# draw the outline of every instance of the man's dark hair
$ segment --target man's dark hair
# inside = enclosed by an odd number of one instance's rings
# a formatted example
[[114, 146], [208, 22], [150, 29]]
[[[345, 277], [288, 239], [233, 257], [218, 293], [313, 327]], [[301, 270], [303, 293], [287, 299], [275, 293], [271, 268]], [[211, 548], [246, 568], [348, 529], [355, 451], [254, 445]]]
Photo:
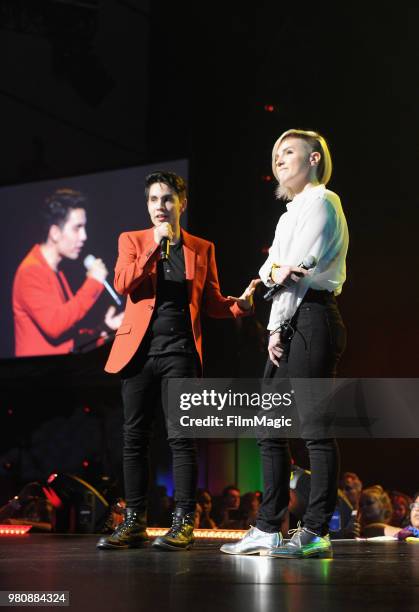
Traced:
[[166, 185], [170, 188], [177, 194], [180, 199], [184, 199], [186, 197], [187, 187], [185, 180], [177, 174], [171, 172], [161, 171], [157, 171], [150, 174], [146, 177], [145, 184], [145, 194], [146, 202], [148, 201], [150, 188], [152, 184], [157, 183], [162, 183]]
[[236, 485], [232, 484], [230, 484], [223, 489], [222, 493], [222, 497], [227, 497], [230, 491], [238, 491], [240, 495], [240, 490]]
[[44, 204], [42, 212], [43, 224], [43, 231], [45, 240], [48, 238], [50, 227], [56, 225], [62, 229], [67, 221], [71, 211], [75, 209], [86, 208], [87, 200], [86, 196], [78, 191], [67, 188], [62, 188], [56, 190], [52, 195], [47, 197]]

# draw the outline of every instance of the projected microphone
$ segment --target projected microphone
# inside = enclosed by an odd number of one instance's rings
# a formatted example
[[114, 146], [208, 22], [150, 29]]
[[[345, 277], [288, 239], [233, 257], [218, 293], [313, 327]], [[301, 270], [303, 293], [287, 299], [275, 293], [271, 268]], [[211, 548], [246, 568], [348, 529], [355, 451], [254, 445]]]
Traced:
[[[123, 304], [120, 298], [114, 290], [109, 284], [106, 280], [101, 281], [108, 292], [112, 297], [119, 307]], [[83, 262], [86, 269], [89, 271], [96, 259], [92, 254], [90, 254], [85, 257], [84, 262]]]
[[[262, 297], [267, 301], [271, 300], [277, 293], [284, 289], [289, 288], [290, 285], [284, 284], [276, 284], [268, 290]], [[298, 267], [308, 270], [313, 268], [316, 266], [317, 262], [316, 258], [311, 255], [307, 255], [304, 259], [302, 263], [300, 263]]]
[[165, 261], [167, 261], [169, 256], [170, 246], [170, 242], [168, 237], [163, 237], [160, 242], [160, 258]]

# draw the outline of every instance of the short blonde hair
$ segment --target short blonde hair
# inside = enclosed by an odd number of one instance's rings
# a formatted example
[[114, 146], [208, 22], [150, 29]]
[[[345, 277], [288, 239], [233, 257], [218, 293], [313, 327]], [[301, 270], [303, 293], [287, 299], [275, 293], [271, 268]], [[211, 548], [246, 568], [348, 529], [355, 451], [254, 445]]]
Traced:
[[275, 178], [279, 181], [275, 159], [280, 144], [287, 138], [293, 137], [301, 139], [308, 143], [311, 148], [312, 152], [319, 152], [321, 155], [321, 159], [317, 169], [317, 180], [321, 183], [325, 185], [329, 182], [332, 174], [332, 160], [328, 145], [325, 139], [318, 132], [295, 129], [290, 129], [285, 132], [278, 138], [273, 147], [272, 154], [272, 168]]

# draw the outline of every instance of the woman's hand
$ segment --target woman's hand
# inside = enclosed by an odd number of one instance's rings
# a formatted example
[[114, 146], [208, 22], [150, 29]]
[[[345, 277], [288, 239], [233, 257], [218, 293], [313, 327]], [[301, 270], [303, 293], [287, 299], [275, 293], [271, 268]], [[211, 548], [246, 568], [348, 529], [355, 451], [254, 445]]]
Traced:
[[308, 274], [308, 271], [303, 268], [284, 265], [277, 267], [273, 267], [271, 274], [272, 281], [277, 284], [284, 285], [289, 285], [297, 282]]
[[271, 334], [269, 338], [269, 342], [268, 349], [269, 357], [272, 362], [277, 367], [279, 367], [279, 362], [284, 352], [284, 346], [281, 342], [280, 331]]

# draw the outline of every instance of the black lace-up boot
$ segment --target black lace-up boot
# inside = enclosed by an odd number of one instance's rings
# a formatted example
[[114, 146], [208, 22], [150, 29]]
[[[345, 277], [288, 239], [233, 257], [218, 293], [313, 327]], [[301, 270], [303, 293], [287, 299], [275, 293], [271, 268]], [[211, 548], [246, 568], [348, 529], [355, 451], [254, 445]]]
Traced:
[[148, 541], [148, 536], [146, 530], [146, 516], [145, 512], [141, 512], [134, 509], [126, 508], [124, 521], [118, 525], [111, 535], [102, 536], [97, 543], [97, 548], [104, 549], [121, 549], [141, 547]]
[[190, 548], [194, 541], [193, 535], [194, 523], [194, 512], [186, 513], [184, 509], [180, 508], [176, 508], [172, 516], [173, 516], [172, 525], [169, 531], [163, 536], [157, 537], [153, 542], [152, 546], [157, 548], [171, 551], [186, 550]]

